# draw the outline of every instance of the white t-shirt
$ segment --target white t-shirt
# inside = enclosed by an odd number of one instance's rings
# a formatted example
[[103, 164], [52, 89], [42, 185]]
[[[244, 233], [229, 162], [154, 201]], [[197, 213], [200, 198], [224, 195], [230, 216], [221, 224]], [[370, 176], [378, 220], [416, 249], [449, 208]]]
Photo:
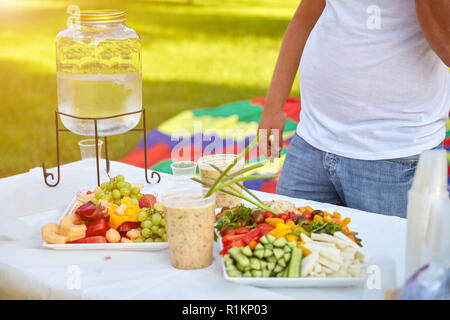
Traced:
[[450, 71], [429, 46], [421, 31], [416, 14], [414, 0], [327, 0], [325, 9], [308, 39], [302, 56], [299, 71], [302, 108], [297, 133], [312, 146], [324, 151], [351, 158], [367, 160], [387, 159], [411, 156], [436, 146], [443, 141], [450, 104]]

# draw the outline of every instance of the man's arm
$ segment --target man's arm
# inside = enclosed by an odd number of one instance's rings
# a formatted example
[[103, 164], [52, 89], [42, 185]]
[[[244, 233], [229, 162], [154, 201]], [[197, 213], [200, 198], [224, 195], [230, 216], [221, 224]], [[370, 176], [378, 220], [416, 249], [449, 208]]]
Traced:
[[[267, 137], [261, 135], [260, 145], [260, 149], [268, 158], [279, 157], [282, 145], [282, 134], [284, 130], [285, 122], [285, 117], [283, 111], [283, 107], [292, 87], [299, 65], [301, 56], [305, 45], [310, 33], [325, 7], [325, 0], [302, 0], [287, 29], [284, 37], [275, 69], [266, 97], [264, 109], [259, 124], [259, 130], [263, 129], [267, 130]], [[274, 150], [272, 155], [269, 137], [271, 134], [278, 135], [278, 150]]]
[[446, 65], [450, 67], [450, 0], [415, 0], [416, 10], [417, 15], [422, 31], [430, 46]]

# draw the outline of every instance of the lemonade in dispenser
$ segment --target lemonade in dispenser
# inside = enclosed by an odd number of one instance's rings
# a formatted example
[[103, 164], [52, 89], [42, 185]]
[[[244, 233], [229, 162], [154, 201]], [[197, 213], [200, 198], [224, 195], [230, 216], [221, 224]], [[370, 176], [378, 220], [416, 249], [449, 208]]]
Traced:
[[[117, 10], [85, 10], [77, 13], [73, 16], [69, 27], [58, 34], [56, 40], [58, 111], [74, 116], [84, 118], [103, 118], [142, 110], [141, 42], [136, 32], [125, 24], [125, 12]], [[98, 121], [98, 136], [106, 136], [123, 133], [135, 127], [140, 122], [141, 112], [132, 114]], [[94, 121], [74, 118], [61, 115], [61, 119], [66, 128], [75, 133], [80, 135], [95, 136]]]

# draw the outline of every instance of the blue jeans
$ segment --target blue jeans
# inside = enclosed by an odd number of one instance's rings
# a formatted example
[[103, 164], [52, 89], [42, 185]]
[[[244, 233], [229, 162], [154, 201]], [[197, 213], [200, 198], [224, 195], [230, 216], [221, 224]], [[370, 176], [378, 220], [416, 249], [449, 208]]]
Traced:
[[[277, 186], [277, 193], [291, 197], [343, 205], [360, 210], [389, 215], [393, 215], [406, 218], [407, 198], [407, 193], [411, 186], [419, 155], [404, 158], [384, 160], [360, 160], [343, 157], [314, 148], [296, 134], [290, 144]], [[442, 149], [442, 144], [436, 147]]]

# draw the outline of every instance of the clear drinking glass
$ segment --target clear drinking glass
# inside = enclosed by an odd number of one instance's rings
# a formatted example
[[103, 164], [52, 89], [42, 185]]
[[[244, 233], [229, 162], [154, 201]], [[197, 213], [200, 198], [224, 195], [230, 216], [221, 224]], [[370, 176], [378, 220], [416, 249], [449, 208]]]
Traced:
[[164, 207], [168, 240], [170, 250], [171, 262], [174, 267], [181, 269], [196, 269], [208, 267], [212, 263], [213, 253], [215, 213], [215, 195], [205, 198], [206, 190], [201, 188], [195, 189], [177, 189], [166, 193], [161, 196], [161, 202]]
[[[56, 40], [58, 107], [60, 112], [79, 117], [94, 118], [107, 117], [142, 110], [141, 42], [136, 32], [125, 24], [125, 12], [117, 10], [83, 10], [72, 15], [70, 27], [58, 33]], [[98, 135], [103, 136], [119, 134], [134, 128], [140, 122], [141, 112], [130, 115], [98, 121]], [[61, 115], [61, 119], [65, 127], [71, 131], [80, 135], [95, 136], [94, 121], [90, 120], [77, 119]]]
[[[214, 180], [210, 178], [218, 178], [220, 173], [210, 165], [212, 164], [223, 170], [234, 161], [237, 157], [237, 155], [231, 154], [215, 154], [202, 157], [198, 160], [198, 164], [201, 177], [201, 180], [208, 183], [213, 183]], [[241, 199], [225, 193], [220, 191], [216, 192], [216, 207], [219, 208], [227, 207], [230, 208], [235, 207], [240, 205], [242, 201]], [[241, 159], [228, 173], [230, 174], [236, 172], [244, 167], [244, 159]]]
[[[94, 158], [96, 158], [96, 143], [95, 139], [87, 139], [83, 140], [80, 140], [78, 143], [80, 150], [82, 160], [86, 160]], [[98, 150], [99, 160], [101, 157], [101, 153], [103, 142], [102, 140], [98, 140]]]

